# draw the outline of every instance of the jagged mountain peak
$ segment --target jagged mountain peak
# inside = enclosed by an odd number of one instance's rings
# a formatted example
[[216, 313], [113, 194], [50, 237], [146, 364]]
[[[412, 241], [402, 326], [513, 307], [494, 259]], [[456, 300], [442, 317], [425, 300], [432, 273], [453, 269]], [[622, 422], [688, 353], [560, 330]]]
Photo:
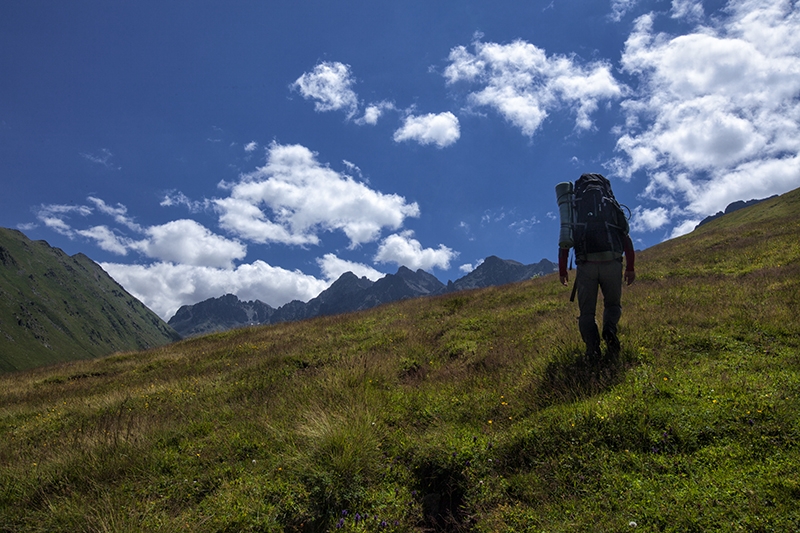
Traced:
[[523, 264], [517, 261], [508, 259], [502, 259], [495, 255], [491, 255], [484, 259], [484, 261], [477, 268], [485, 267], [483, 268], [494, 267], [500, 265], [505, 265], [524, 266]]
[[545, 259], [536, 264], [526, 265], [516, 261], [503, 259], [493, 255], [488, 257], [470, 273], [449, 285], [447, 289], [451, 291], [472, 289], [518, 282], [540, 275], [546, 274], [557, 270], [557, 265]]

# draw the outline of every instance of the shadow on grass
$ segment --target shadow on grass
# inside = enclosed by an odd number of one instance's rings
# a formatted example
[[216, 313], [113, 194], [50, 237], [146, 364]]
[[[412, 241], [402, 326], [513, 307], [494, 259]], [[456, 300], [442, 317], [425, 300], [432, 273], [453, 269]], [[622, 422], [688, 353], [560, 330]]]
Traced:
[[418, 466], [415, 471], [423, 497], [422, 502], [425, 531], [433, 531], [446, 533], [464, 531], [468, 529], [463, 512], [464, 500], [468, 481], [461, 470], [450, 465], [440, 463], [430, 458]]
[[592, 360], [586, 357], [581, 348], [574, 347], [563, 350], [549, 363], [545, 369], [542, 380], [533, 393], [535, 400], [539, 407], [568, 403], [587, 398], [605, 391], [620, 383], [623, 378], [625, 370], [631, 367], [632, 358], [623, 347], [621, 353], [613, 354], [606, 352], [598, 359]]

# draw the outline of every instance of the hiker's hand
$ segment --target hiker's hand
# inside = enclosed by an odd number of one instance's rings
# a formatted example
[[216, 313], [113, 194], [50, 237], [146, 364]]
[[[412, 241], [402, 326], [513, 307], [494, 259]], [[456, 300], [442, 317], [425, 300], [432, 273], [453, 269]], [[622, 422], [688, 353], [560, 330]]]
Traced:
[[566, 275], [560, 276], [560, 281], [563, 286], [568, 286], [568, 282], [569, 278], [568, 274], [564, 274]]
[[626, 282], [628, 286], [629, 286], [634, 283], [636, 276], [635, 271], [631, 270], [626, 270], [624, 274], [624, 279]]

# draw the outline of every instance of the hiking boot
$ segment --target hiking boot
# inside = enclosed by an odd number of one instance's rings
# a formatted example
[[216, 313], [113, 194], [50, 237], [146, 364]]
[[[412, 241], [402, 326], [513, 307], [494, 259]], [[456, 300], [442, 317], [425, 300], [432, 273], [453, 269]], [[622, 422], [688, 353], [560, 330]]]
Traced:
[[603, 338], [606, 342], [608, 355], [610, 358], [615, 359], [619, 356], [621, 348], [620, 342], [617, 336], [613, 332], [609, 331], [603, 331]]
[[602, 353], [599, 344], [595, 347], [589, 347], [588, 345], [584, 357], [584, 361], [591, 366], [597, 365], [601, 361], [602, 357]]

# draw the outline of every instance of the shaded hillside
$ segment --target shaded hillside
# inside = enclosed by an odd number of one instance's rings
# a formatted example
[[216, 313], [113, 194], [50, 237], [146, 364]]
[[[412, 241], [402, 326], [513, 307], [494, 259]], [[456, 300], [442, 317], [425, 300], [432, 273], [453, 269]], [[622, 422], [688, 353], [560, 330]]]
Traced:
[[190, 339], [156, 349], [0, 377], [0, 531], [76, 531], [463, 532], [527, 531], [578, 532], [797, 531], [800, 527], [800, 261], [800, 189], [714, 220], [692, 233], [637, 254], [637, 283], [624, 289], [620, 359], [601, 368], [586, 366], [576, 322], [577, 308], [554, 274], [510, 285], [409, 300], [354, 313], [238, 330]]
[[351, 272], [346, 272], [327, 289], [308, 302], [293, 301], [276, 309], [258, 300], [242, 302], [234, 295], [225, 295], [218, 298], [211, 298], [195, 304], [182, 306], [168, 322], [178, 333], [185, 337], [228, 330], [243, 326], [272, 324], [369, 309], [384, 304], [402, 300], [463, 290], [489, 287], [522, 281], [553, 272], [557, 269], [557, 265], [545, 259], [536, 264], [527, 265], [514, 261], [491, 256], [474, 270], [455, 282], [449, 282], [446, 286], [432, 275], [420, 269], [415, 272], [405, 267], [400, 267], [396, 274], [389, 274], [374, 282], [365, 277], [359, 278]]
[[0, 371], [20, 370], [64, 361], [102, 356], [116, 351], [145, 349], [177, 340], [179, 336], [156, 315], [123, 289], [98, 265], [81, 253], [71, 257], [43, 241], [31, 241], [19, 231], [0, 228]]

